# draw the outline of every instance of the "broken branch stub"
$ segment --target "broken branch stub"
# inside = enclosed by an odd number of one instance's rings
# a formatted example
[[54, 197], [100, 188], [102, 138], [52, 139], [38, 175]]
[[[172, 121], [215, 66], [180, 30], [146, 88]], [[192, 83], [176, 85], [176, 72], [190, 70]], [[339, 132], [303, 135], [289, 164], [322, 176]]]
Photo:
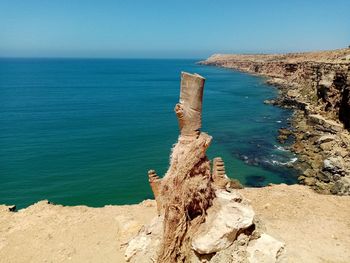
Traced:
[[181, 81], [180, 98], [179, 103], [175, 107], [175, 111], [178, 118], [180, 131], [182, 136], [198, 136], [201, 126], [202, 104], [203, 94], [205, 79], [201, 76], [197, 74], [193, 74], [182, 72], [181, 75]]

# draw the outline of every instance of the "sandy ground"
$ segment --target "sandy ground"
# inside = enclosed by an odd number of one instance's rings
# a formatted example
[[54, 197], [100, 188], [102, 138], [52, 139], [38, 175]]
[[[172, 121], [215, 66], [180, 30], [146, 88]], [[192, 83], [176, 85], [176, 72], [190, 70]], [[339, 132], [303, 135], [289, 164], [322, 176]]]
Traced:
[[[123, 206], [108, 206], [101, 208], [91, 208], [83, 206], [67, 207], [52, 205], [42, 201], [18, 212], [9, 212], [6, 207], [0, 207], [0, 262], [120, 262], [124, 262], [124, 250], [126, 242], [139, 231], [143, 224], [150, 222], [156, 214], [155, 201], [145, 201], [139, 205]], [[285, 242], [290, 262], [350, 262], [350, 197], [328, 196], [317, 194], [305, 186], [297, 185], [291, 186], [277, 185], [258, 189], [244, 189], [240, 191], [246, 198], [250, 199], [257, 215], [264, 223], [267, 233]]]
[[287, 250], [289, 262], [350, 262], [350, 196], [335, 196], [318, 194], [305, 186], [299, 185], [288, 186], [284, 185], [274, 185], [276, 186], [257, 189], [248, 188], [241, 190], [242, 194], [249, 199], [256, 213], [266, 227], [266, 232], [278, 239], [285, 242]]
[[137, 234], [142, 225], [149, 222], [156, 214], [155, 201], [145, 201], [139, 205], [123, 206], [108, 206], [101, 208], [92, 208], [83, 206], [67, 207], [56, 205], [51, 205], [44, 201], [42, 201], [16, 213], [0, 211], [0, 262], [21, 262], [25, 263], [32, 262], [119, 262], [124, 262], [124, 245], [132, 236]]

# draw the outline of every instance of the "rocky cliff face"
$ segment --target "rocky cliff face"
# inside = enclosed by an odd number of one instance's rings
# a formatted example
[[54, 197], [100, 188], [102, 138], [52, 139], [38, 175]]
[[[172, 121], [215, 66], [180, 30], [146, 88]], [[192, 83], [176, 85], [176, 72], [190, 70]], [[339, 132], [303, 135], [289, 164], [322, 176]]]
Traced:
[[296, 140], [292, 149], [299, 154], [298, 168], [303, 172], [299, 178], [300, 182], [311, 186], [318, 191], [323, 193], [344, 194], [350, 195], [350, 138], [349, 134], [350, 126], [350, 48], [332, 51], [271, 55], [213, 55], [201, 64], [223, 67], [268, 77], [267, 82], [280, 87], [281, 95], [275, 100], [269, 100], [265, 102], [295, 109], [294, 128], [293, 132]]

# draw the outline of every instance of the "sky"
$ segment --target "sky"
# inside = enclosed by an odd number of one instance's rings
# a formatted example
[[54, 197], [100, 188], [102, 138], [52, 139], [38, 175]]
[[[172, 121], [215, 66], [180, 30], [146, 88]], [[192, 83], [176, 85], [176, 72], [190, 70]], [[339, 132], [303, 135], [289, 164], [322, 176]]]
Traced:
[[61, 57], [146, 58], [203, 58], [215, 53], [275, 53], [333, 49], [348, 47], [350, 43], [350, 0], [295, 0], [291, 1], [275, 0], [236, 0], [112, 0], [0, 0], [0, 57]]

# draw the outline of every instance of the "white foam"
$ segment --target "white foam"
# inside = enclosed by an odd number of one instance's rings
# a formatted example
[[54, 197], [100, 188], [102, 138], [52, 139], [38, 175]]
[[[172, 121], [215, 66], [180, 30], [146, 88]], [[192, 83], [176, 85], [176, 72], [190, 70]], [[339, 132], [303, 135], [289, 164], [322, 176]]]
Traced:
[[290, 151], [281, 146], [274, 145], [274, 147], [278, 150], [285, 152], [286, 152]]
[[291, 160], [287, 162], [281, 162], [276, 160], [266, 161], [266, 162], [274, 165], [278, 165], [283, 166], [290, 165], [296, 162], [299, 159], [296, 157], [292, 158], [291, 159]]

